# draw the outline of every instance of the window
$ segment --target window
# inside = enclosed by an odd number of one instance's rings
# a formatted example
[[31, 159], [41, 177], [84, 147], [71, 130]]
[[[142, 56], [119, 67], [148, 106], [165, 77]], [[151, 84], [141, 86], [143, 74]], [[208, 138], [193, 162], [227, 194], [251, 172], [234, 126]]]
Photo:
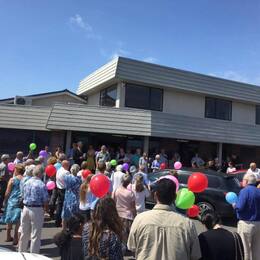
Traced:
[[257, 105], [256, 108], [256, 124], [260, 124], [260, 105]]
[[231, 121], [232, 119], [232, 103], [231, 101], [214, 98], [206, 97], [205, 106], [205, 117], [208, 118], [212, 118]]
[[208, 186], [211, 188], [219, 188], [221, 186], [221, 182], [219, 178], [215, 176], [208, 175], [207, 178], [208, 176]]
[[116, 105], [117, 93], [117, 86], [115, 85], [112, 86], [105, 89], [101, 90], [100, 95], [100, 104], [101, 106], [105, 106], [114, 107]]
[[128, 107], [144, 109], [160, 111], [162, 111], [163, 107], [163, 89], [148, 87], [131, 84], [127, 84], [126, 87], [125, 102], [125, 106]]

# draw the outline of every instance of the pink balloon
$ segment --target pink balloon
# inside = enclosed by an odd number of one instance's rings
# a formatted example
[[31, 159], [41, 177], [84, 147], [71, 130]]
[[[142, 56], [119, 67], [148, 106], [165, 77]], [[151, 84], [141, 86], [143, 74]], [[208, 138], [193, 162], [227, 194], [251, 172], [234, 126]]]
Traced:
[[15, 168], [15, 164], [13, 162], [9, 162], [8, 164], [8, 168], [9, 172], [13, 172]]
[[178, 170], [182, 168], [182, 163], [178, 161], [174, 163], [174, 169]]
[[179, 188], [179, 182], [177, 178], [171, 175], [165, 175], [167, 176], [163, 176], [159, 178], [159, 180], [164, 179], [168, 179], [174, 182], [176, 186], [176, 194]]
[[48, 181], [46, 185], [46, 188], [49, 190], [53, 190], [56, 186], [55, 182], [53, 181]]

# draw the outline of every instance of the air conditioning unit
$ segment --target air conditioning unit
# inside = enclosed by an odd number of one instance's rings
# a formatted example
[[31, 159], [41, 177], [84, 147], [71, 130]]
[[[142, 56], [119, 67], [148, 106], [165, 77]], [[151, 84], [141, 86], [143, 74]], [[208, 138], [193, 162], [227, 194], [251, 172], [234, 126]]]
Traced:
[[14, 100], [14, 104], [17, 105], [32, 105], [32, 99], [30, 97], [16, 96]]

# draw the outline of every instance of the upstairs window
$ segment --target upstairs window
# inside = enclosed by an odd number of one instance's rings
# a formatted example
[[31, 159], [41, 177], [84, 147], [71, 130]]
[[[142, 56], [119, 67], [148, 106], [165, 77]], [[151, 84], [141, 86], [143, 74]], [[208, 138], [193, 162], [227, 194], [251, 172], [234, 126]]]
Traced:
[[260, 124], [260, 105], [257, 105], [256, 108], [256, 124]]
[[211, 118], [225, 120], [231, 121], [232, 119], [232, 102], [227, 100], [220, 99], [208, 97], [206, 97], [205, 104], [205, 117], [207, 118]]
[[100, 106], [102, 106], [115, 107], [116, 103], [117, 95], [117, 86], [115, 85], [112, 86], [105, 89], [101, 90], [100, 95]]
[[127, 84], [126, 86], [125, 99], [125, 106], [127, 107], [143, 109], [161, 111], [163, 110], [163, 90], [158, 88], [149, 87], [132, 84]]

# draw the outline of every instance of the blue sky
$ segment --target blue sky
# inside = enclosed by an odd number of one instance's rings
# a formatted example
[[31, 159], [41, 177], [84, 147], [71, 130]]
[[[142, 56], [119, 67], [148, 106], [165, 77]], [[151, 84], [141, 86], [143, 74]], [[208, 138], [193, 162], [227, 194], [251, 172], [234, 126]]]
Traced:
[[117, 55], [153, 62], [178, 68], [260, 85], [260, 0], [222, 0], [215, 1], [203, 0], [159, 0], [97, 0], [93, 1], [87, 0], [0, 0], [0, 99], [16, 95], [25, 95], [68, 88], [72, 91], [76, 91], [79, 81], [91, 72]]

